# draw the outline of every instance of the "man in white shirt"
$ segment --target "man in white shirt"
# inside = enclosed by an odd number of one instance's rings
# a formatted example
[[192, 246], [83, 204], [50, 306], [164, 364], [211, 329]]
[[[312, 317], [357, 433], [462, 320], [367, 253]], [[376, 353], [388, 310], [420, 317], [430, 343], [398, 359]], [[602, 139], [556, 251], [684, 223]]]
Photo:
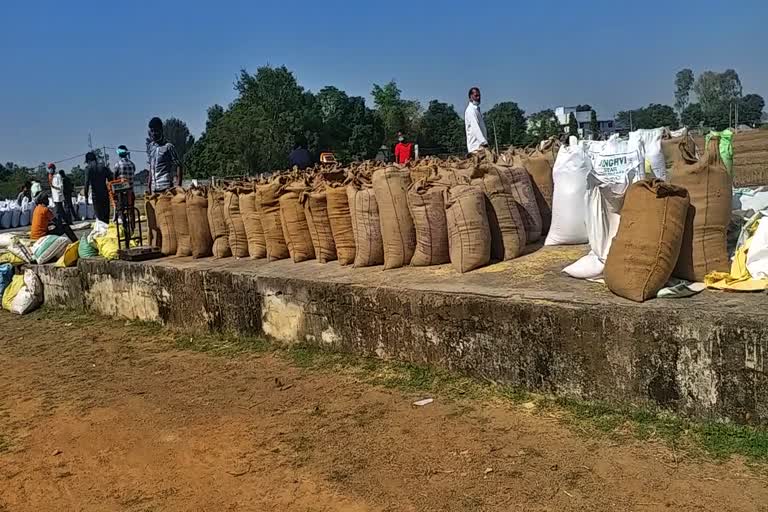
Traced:
[[473, 86], [469, 91], [469, 103], [465, 111], [465, 126], [467, 142], [467, 149], [470, 154], [488, 145], [486, 128], [482, 114], [479, 107], [481, 99], [481, 94], [479, 88]]
[[54, 171], [51, 181], [51, 197], [55, 206], [55, 213], [61, 220], [67, 224], [71, 222], [68, 218], [68, 215], [63, 203], [64, 199], [64, 186], [63, 171]]

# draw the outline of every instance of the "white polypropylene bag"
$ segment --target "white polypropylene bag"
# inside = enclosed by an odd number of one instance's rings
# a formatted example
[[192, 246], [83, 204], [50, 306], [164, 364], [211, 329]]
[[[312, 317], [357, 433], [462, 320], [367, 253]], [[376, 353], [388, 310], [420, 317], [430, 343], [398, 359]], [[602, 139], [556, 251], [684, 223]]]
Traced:
[[33, 207], [32, 202], [25, 196], [22, 201], [21, 208], [21, 214], [19, 224], [21, 226], [29, 226], [31, 223], [31, 218]]
[[546, 246], [587, 243], [588, 239], [586, 223], [586, 177], [591, 167], [589, 159], [583, 146], [577, 143], [572, 136], [570, 145], [561, 147], [553, 167], [553, 179], [554, 185], [551, 226], [545, 242]]
[[17, 204], [16, 206], [14, 203], [14, 207], [11, 208], [11, 216], [12, 214], [11, 223], [11, 228], [18, 228], [20, 225], [21, 215], [21, 211]]
[[750, 246], [747, 252], [747, 258], [746, 263], [747, 269], [753, 279], [759, 279], [768, 278], [768, 218], [763, 216], [754, 235]]
[[665, 179], [666, 173], [666, 161], [663, 153], [661, 140], [664, 134], [664, 128], [656, 128], [654, 129], [639, 129], [629, 133], [629, 143], [631, 148], [644, 153], [654, 175], [660, 179]]
[[10, 210], [0, 210], [0, 229], [8, 229], [11, 227], [11, 223], [13, 214]]
[[591, 250], [589, 254], [563, 270], [572, 277], [584, 279], [594, 279], [602, 275], [606, 259], [613, 239], [619, 230], [620, 214], [626, 191], [629, 185], [644, 178], [644, 158], [641, 150], [634, 147], [627, 141], [612, 137], [601, 146], [599, 152], [590, 152], [591, 169], [587, 177], [586, 210], [586, 221], [588, 237]]
[[43, 301], [43, 289], [41, 281], [34, 271], [28, 269], [24, 273], [24, 286], [18, 293], [11, 303], [10, 312], [21, 315], [28, 313], [40, 306]]
[[733, 189], [732, 204], [732, 210], [752, 210], [756, 212], [763, 210], [768, 209], [768, 187], [763, 186], [752, 188], [737, 188]]

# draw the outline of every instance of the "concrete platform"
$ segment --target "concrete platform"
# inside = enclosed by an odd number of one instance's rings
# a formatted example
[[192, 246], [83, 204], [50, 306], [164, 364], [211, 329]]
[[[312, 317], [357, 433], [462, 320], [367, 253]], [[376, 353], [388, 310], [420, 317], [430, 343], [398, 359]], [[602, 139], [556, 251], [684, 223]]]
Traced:
[[48, 305], [83, 308], [100, 314], [158, 322], [193, 329], [263, 335], [284, 343], [304, 342], [358, 354], [439, 366], [537, 391], [584, 398], [657, 405], [688, 415], [756, 423], [768, 423], [768, 384], [764, 354], [768, 354], [768, 295], [706, 292], [692, 298], [659, 300], [638, 304], [613, 296], [604, 286], [568, 278], [559, 271], [588, 251], [584, 246], [539, 248], [522, 257], [459, 276], [450, 266], [385, 270], [380, 267], [355, 269], [330, 263], [250, 260], [171, 258], [141, 264], [82, 259], [76, 269], [37, 268], [44, 282]]

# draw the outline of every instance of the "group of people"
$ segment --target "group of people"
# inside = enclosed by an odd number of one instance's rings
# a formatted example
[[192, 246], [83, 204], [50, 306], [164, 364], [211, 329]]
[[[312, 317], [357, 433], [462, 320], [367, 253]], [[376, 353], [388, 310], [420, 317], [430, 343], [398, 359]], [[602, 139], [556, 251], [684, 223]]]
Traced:
[[[63, 170], [57, 170], [56, 165], [52, 162], [48, 167], [48, 181], [51, 195], [43, 191], [39, 183], [29, 181], [23, 184], [16, 201], [21, 205], [25, 197], [36, 204], [32, 217], [30, 239], [36, 240], [48, 234], [65, 235], [75, 242], [76, 238], [70, 226], [73, 221], [80, 220], [74, 202], [74, 187], [72, 181]], [[124, 145], [119, 145], [116, 150], [118, 159], [112, 169], [100, 163], [94, 151], [86, 153], [85, 158], [84, 197], [92, 203], [95, 218], [109, 224], [113, 199], [110, 193], [112, 184], [119, 182], [127, 184], [126, 196], [128, 201], [128, 206], [132, 208], [135, 200], [134, 185], [136, 167], [131, 159], [129, 149]], [[151, 193], [159, 193], [180, 185], [183, 177], [182, 165], [174, 146], [165, 139], [162, 120], [155, 116], [149, 121], [147, 144], [148, 179], [147, 188]], [[50, 198], [54, 204], [53, 212], [48, 206]]]

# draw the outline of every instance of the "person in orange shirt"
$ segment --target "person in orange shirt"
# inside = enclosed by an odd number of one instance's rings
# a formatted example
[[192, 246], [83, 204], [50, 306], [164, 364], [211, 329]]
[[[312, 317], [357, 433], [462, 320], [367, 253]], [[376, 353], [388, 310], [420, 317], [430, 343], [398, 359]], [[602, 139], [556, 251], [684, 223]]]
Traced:
[[58, 235], [65, 235], [73, 242], [77, 241], [77, 237], [69, 226], [55, 215], [48, 206], [48, 197], [46, 193], [40, 193], [36, 198], [36, 206], [33, 212], [30, 233], [30, 240], [37, 240], [49, 234]]

